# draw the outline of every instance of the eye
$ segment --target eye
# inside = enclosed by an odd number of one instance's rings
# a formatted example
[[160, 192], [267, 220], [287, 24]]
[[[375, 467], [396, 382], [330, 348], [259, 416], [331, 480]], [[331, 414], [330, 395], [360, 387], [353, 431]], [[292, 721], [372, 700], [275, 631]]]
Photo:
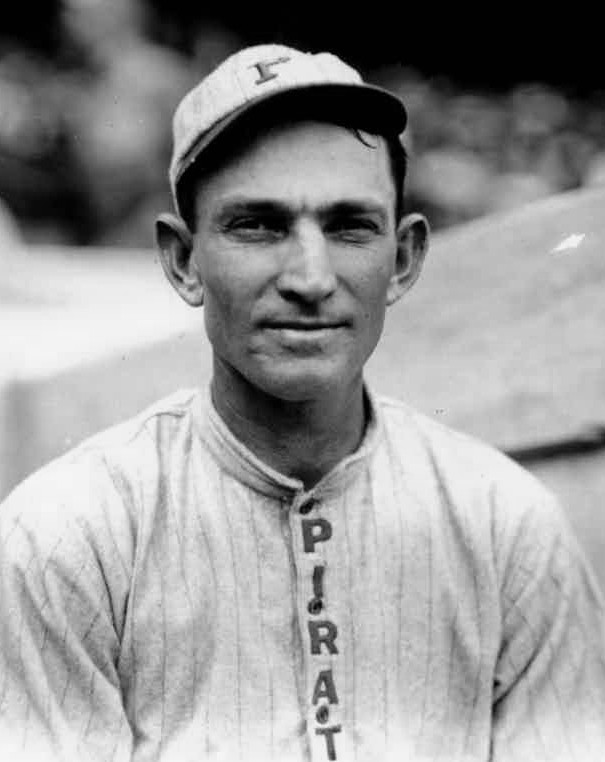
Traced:
[[228, 221], [225, 227], [225, 232], [229, 235], [244, 240], [271, 240], [281, 237], [285, 232], [285, 223], [277, 217], [272, 215], [250, 214], [235, 217]]
[[343, 215], [334, 218], [327, 223], [326, 230], [327, 234], [340, 238], [347, 241], [360, 242], [366, 241], [380, 233], [380, 228], [376, 221], [368, 217], [356, 215]]
[[257, 230], [267, 228], [266, 220], [258, 217], [253, 217], [244, 217], [235, 219], [230, 226], [231, 229], [242, 230]]

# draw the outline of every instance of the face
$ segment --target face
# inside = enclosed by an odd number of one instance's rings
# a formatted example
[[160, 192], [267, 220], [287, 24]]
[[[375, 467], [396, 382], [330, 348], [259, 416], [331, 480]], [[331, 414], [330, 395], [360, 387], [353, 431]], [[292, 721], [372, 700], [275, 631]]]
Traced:
[[393, 284], [398, 266], [398, 244], [395, 217], [395, 193], [386, 145], [381, 138], [372, 138], [370, 147], [345, 128], [321, 123], [302, 123], [271, 129], [200, 184], [196, 199], [197, 221], [190, 266], [203, 288], [206, 329], [215, 354], [215, 373], [284, 400], [301, 401], [315, 399], [361, 381], [362, 368], [375, 347], [382, 330], [387, 302], [394, 300]]

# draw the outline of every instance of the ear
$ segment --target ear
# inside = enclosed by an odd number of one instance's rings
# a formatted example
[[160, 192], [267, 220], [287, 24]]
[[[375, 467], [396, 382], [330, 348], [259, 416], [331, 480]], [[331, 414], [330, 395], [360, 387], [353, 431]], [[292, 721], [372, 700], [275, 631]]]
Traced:
[[399, 224], [397, 232], [397, 254], [395, 268], [387, 292], [387, 304], [390, 305], [396, 302], [415, 282], [420, 274], [429, 243], [429, 224], [423, 214], [413, 213], [404, 217]]
[[192, 255], [193, 249], [193, 238], [187, 226], [181, 218], [169, 213], [163, 213], [156, 219], [156, 238], [161, 262], [165, 275], [177, 292], [186, 303], [194, 307], [200, 307], [203, 302], [203, 286], [200, 274], [195, 259]]

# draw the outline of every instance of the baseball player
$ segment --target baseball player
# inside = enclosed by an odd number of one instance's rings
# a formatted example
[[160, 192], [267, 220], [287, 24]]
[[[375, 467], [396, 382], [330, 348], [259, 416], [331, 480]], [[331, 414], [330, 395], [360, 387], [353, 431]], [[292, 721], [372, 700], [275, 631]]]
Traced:
[[404, 106], [394, 95], [364, 83], [357, 72], [334, 56], [269, 45], [244, 49], [227, 60], [183, 98], [176, 112], [170, 180], [176, 210], [157, 221], [158, 246], [167, 279], [191, 307], [202, 307], [215, 362], [211, 387], [177, 393], [45, 467], [17, 488], [0, 510], [0, 748], [16, 759], [107, 760], [277, 760], [291, 762], [341, 760], [589, 761], [605, 760], [605, 665], [602, 597], [559, 508], [533, 477], [489, 447], [425, 417], [401, 402], [376, 395], [363, 381], [363, 366], [380, 338], [386, 309], [416, 282], [427, 247], [428, 225], [422, 216], [402, 214]]

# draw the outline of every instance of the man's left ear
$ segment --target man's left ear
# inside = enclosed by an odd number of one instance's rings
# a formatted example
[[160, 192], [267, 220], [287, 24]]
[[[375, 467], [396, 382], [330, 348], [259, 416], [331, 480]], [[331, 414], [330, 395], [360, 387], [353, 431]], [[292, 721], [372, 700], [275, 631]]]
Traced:
[[395, 270], [391, 278], [387, 292], [387, 304], [390, 305], [396, 302], [416, 281], [421, 271], [429, 243], [429, 224], [424, 215], [417, 213], [411, 213], [402, 218], [398, 226], [397, 234], [398, 244]]

